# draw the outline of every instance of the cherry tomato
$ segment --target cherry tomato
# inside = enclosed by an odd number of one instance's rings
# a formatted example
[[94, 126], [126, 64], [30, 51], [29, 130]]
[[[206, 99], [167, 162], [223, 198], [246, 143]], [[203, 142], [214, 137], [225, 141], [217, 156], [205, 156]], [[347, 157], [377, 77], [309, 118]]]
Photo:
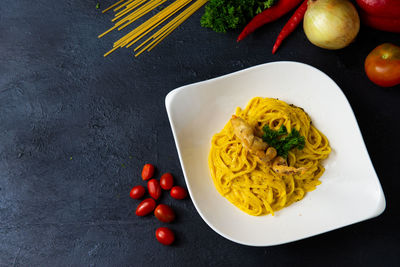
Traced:
[[134, 199], [140, 199], [145, 193], [145, 188], [143, 186], [139, 185], [134, 187], [133, 187], [130, 192], [130, 197]]
[[160, 179], [160, 185], [164, 190], [168, 190], [172, 188], [174, 181], [173, 182], [173, 177], [171, 173], [166, 173], [162, 175]]
[[385, 87], [389, 87], [394, 86], [400, 83], [400, 47], [389, 43], [385, 43], [378, 46], [370, 52], [365, 61], [365, 70], [368, 77], [371, 81], [380, 86]]
[[175, 239], [175, 235], [174, 234], [169, 228], [165, 227], [161, 227], [156, 230], [156, 237], [159, 242], [164, 245], [169, 245], [173, 243]]
[[182, 199], [186, 198], [187, 194], [186, 188], [185, 190], [183, 187], [178, 186], [174, 186], [171, 190], [170, 193], [171, 197], [175, 199]]
[[148, 198], [144, 200], [137, 206], [136, 213], [137, 216], [144, 216], [152, 212], [154, 209], [156, 205], [156, 204], [155, 200], [151, 198]]
[[145, 180], [149, 180], [153, 176], [155, 168], [152, 164], [146, 164], [143, 166], [142, 175], [142, 179]]
[[156, 200], [160, 197], [161, 193], [161, 188], [158, 181], [156, 179], [152, 179], [148, 181], [147, 186], [150, 196], [154, 198]]
[[163, 204], [159, 204], [154, 211], [154, 214], [156, 218], [162, 222], [168, 223], [173, 221], [175, 218], [175, 214], [172, 208], [167, 205]]

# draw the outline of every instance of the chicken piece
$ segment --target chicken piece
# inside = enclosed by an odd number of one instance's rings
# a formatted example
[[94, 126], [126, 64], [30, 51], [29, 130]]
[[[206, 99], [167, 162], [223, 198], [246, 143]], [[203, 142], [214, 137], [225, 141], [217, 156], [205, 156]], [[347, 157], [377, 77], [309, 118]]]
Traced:
[[250, 152], [258, 157], [261, 161], [265, 162], [269, 162], [276, 157], [277, 153], [275, 148], [271, 147], [259, 137], [255, 135], [253, 128], [243, 119], [234, 115], [233, 115], [230, 121], [232, 125], [234, 133], [238, 138], [242, 144], [244, 148]]
[[277, 152], [275, 148], [270, 146], [259, 137], [255, 135], [253, 128], [243, 119], [234, 115], [233, 115], [230, 121], [232, 125], [234, 133], [238, 138], [242, 144], [244, 148], [248, 150], [251, 153], [255, 155], [262, 161], [267, 163], [274, 160], [272, 164], [272, 168], [276, 173], [281, 174], [300, 174], [300, 175], [304, 174], [307, 169], [303, 167], [297, 168], [288, 166], [287, 162], [282, 156], [277, 156]]
[[294, 174], [300, 174], [300, 175], [304, 174], [307, 169], [308, 168], [303, 167], [297, 168], [288, 166], [287, 162], [283, 157], [279, 156], [277, 156], [272, 165], [272, 168], [276, 173], [281, 174], [287, 174], [285, 175]]

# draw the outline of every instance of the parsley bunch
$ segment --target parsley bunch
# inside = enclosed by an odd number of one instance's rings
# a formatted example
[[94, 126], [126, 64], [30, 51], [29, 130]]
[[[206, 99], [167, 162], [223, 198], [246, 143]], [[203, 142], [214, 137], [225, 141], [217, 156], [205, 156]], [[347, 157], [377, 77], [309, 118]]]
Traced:
[[300, 150], [304, 148], [305, 144], [305, 139], [296, 129], [292, 129], [291, 133], [288, 133], [286, 128], [283, 124], [278, 131], [270, 129], [268, 125], [265, 125], [263, 128], [264, 133], [262, 137], [263, 141], [264, 141], [277, 150], [277, 154], [282, 157], [286, 159], [288, 155], [289, 150], [293, 148], [297, 148]]
[[226, 31], [236, 29], [242, 27], [256, 15], [260, 13], [264, 10], [270, 7], [274, 4], [275, 0], [267, 0], [263, 1], [257, 0], [209, 0], [209, 1], [205, 8], [205, 12], [201, 19], [201, 26], [209, 28], [217, 32], [221, 32], [225, 33]]

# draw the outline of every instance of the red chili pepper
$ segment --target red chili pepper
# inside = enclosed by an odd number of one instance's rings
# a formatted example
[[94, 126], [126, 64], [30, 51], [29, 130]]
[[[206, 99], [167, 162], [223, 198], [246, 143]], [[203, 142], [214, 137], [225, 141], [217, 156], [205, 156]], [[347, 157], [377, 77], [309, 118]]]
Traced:
[[281, 44], [283, 40], [291, 34], [297, 27], [303, 19], [308, 6], [307, 5], [308, 0], [305, 0], [297, 9], [289, 20], [285, 25], [278, 36], [272, 50], [272, 54], [276, 54], [275, 53]]
[[274, 21], [278, 19], [287, 13], [298, 5], [302, 0], [280, 0], [273, 6], [265, 10], [256, 16], [248, 23], [240, 34], [237, 40], [238, 42], [244, 39], [248, 35], [263, 25], [270, 22]]
[[399, 18], [395, 18], [379, 17], [370, 15], [361, 10], [360, 11], [360, 17], [362, 22], [368, 26], [369, 26], [376, 29], [391, 32], [400, 33], [400, 16]]

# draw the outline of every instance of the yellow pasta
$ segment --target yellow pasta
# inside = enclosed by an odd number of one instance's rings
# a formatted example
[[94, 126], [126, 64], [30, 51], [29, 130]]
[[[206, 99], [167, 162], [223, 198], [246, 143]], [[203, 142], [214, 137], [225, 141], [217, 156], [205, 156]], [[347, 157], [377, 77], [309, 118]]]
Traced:
[[[113, 8], [115, 12], [120, 10], [111, 21], [116, 23], [114, 26], [98, 36], [99, 39], [115, 29], [119, 31], [123, 29], [165, 2], [167, 0], [121, 0], [102, 11], [103, 13]], [[174, 15], [193, 0], [177, 0], [175, 1], [145, 22], [115, 42], [111, 50], [104, 54], [105, 57], [116, 50], [121, 47], [130, 47]], [[144, 48], [134, 55], [137, 56], [146, 50], [150, 51], [196, 11], [209, 0], [197, 0], [190, 6], [155, 33], [148, 38], [140, 45], [134, 49], [135, 52], [144, 46]]]
[[215, 134], [212, 139], [208, 162], [212, 178], [218, 192], [238, 208], [247, 213], [254, 216], [271, 214], [302, 199], [306, 193], [313, 190], [321, 183], [319, 179], [325, 170], [320, 161], [328, 157], [331, 150], [327, 138], [317, 129], [311, 123], [310, 117], [300, 108], [276, 99], [256, 97], [250, 101], [244, 110], [237, 108], [235, 115], [245, 120], [259, 135], [266, 124], [272, 129], [278, 130], [283, 124], [289, 133], [295, 128], [305, 138], [305, 147], [301, 150], [296, 148], [289, 151], [287, 160], [289, 165], [297, 168], [304, 167], [306, 171], [300, 174], [294, 174], [278, 175], [271, 167], [271, 163], [265, 163], [244, 148], [237, 136], [234, 134], [232, 125], [229, 121], [220, 133]]
[[166, 25], [163, 27], [140, 45], [133, 50], [136, 51], [146, 43], [151, 40], [154, 40], [151, 42], [135, 55], [136, 57], [141, 54], [141, 53], [147, 49], [149, 51], [152, 49], [168, 35], [180, 25], [184, 21], [191, 15], [201, 7], [207, 0], [199, 0], [199, 1], [193, 4], [172, 20]]
[[[105, 10], [102, 11], [102, 13], [104, 13], [113, 8], [121, 3], [125, 1], [126, 0], [121, 0], [119, 1], [105, 9]], [[130, 1], [132, 0], [127, 0]], [[116, 11], [115, 9], [114, 11]]]

